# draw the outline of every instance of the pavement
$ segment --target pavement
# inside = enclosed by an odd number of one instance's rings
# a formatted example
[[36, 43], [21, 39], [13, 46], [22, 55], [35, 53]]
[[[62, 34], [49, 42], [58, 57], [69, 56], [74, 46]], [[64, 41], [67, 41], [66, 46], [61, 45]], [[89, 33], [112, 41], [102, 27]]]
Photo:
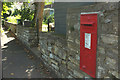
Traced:
[[40, 59], [33, 55], [33, 53], [25, 48], [24, 45], [23, 45], [12, 36], [11, 35], [8, 31], [4, 31], [1, 36], [1, 40], [2, 54], [2, 74], [3, 78], [56, 78], [56, 76], [54, 72], [48, 70], [47, 68]]

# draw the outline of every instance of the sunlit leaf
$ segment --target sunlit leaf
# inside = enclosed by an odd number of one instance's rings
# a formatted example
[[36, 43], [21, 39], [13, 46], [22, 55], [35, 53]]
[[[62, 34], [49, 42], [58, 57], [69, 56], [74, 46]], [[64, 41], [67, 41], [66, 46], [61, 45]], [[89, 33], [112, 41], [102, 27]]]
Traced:
[[14, 75], [14, 73], [10, 73], [10, 75]]

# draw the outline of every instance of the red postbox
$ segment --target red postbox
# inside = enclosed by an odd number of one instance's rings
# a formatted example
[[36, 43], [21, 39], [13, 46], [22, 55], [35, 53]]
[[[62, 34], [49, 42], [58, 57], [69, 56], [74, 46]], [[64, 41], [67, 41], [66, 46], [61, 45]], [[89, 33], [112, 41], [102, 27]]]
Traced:
[[97, 41], [97, 15], [99, 14], [95, 13], [91, 13], [93, 14], [81, 14], [80, 17], [80, 69], [91, 76], [91, 77], [95, 78], [96, 76], [96, 57]]

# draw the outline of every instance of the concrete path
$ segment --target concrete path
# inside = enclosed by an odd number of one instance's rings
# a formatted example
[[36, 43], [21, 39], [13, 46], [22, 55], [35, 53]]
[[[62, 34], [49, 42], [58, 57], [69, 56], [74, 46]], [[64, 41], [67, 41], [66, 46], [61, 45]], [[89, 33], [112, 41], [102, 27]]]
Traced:
[[55, 74], [50, 71], [43, 65], [41, 60], [36, 57], [32, 55], [32, 53], [25, 48], [24, 48], [22, 44], [21, 46], [21, 43], [17, 41], [12, 37], [11, 38], [10, 33], [8, 33], [5, 31], [2, 35], [1, 39], [2, 41], [1, 40], [2, 50], [2, 64], [3, 68], [2, 66], [3, 72], [3, 78], [54, 78], [56, 77]]

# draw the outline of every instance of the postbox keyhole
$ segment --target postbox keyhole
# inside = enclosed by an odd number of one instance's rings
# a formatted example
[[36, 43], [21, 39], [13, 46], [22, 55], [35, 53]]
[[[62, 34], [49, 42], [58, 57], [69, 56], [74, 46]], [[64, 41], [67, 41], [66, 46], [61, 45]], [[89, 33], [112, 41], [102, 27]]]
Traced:
[[86, 67], [87, 66], [83, 65], [82, 68], [85, 69]]
[[88, 22], [90, 19], [90, 17], [88, 17]]

